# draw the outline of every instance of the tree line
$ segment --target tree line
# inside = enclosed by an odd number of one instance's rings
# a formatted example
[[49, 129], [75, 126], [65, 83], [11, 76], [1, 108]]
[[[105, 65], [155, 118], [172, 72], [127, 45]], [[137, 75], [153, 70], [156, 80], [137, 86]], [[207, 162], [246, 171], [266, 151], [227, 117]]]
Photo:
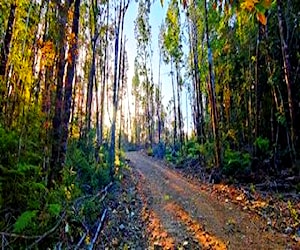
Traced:
[[[138, 143], [142, 142], [149, 146], [149, 155], [157, 151], [157, 145], [163, 140], [169, 147], [162, 149], [173, 158], [185, 158], [194, 155], [200, 155], [207, 167], [231, 172], [255, 164], [264, 171], [272, 170], [278, 174], [282, 171], [298, 174], [299, 168], [298, 164], [299, 152], [299, 126], [297, 122], [299, 115], [298, 109], [299, 93], [297, 86], [299, 75], [299, 1], [291, 1], [248, 0], [242, 1], [185, 1], [171, 0], [161, 1], [162, 7], [167, 6], [167, 14], [161, 26], [159, 37], [160, 56], [159, 65], [164, 64], [169, 66], [172, 97], [168, 107], [163, 107], [161, 88], [164, 83], [159, 75], [158, 81], [153, 80], [153, 74], [151, 66], [151, 32], [148, 19], [149, 1], [139, 1], [139, 17], [136, 21], [136, 28], [138, 47], [134, 77], [132, 81], [135, 104], [135, 113], [133, 123], [134, 141]], [[184, 130], [183, 105], [183, 87], [188, 91], [193, 131], [192, 136], [188, 136]], [[167, 117], [171, 113], [171, 123], [167, 124]]]
[[[72, 229], [64, 232], [65, 246], [70, 246], [74, 235], [80, 236], [81, 228], [72, 223], [82, 220], [86, 223], [94, 223], [102, 206], [99, 202], [91, 201], [83, 206], [82, 201], [75, 202], [78, 197], [89, 197], [97, 192], [115, 178], [115, 174], [123, 161], [120, 149], [121, 128], [125, 123], [125, 112], [127, 103], [123, 97], [127, 91], [127, 81], [128, 61], [126, 49], [126, 35], [124, 31], [124, 20], [130, 0], [115, 1], [57, 0], [45, 1], [11, 0], [0, 3], [0, 40], [0, 158], [0, 230], [3, 234], [2, 243], [4, 247], [12, 246], [16, 248], [38, 244], [43, 237], [26, 237], [48, 231], [53, 233], [51, 227], [58, 217], [65, 218], [58, 221], [65, 221]], [[129, 126], [126, 130], [121, 131], [128, 134]], [[76, 213], [70, 213], [75, 206]], [[73, 230], [73, 236], [69, 233]], [[48, 244], [55, 239], [49, 240]]]

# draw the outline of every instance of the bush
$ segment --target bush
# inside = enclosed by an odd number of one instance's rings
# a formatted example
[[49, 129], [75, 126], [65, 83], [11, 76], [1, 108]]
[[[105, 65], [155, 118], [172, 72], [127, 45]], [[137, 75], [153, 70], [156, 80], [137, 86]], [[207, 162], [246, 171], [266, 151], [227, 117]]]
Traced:
[[101, 147], [99, 151], [99, 163], [96, 162], [95, 157], [95, 149], [90, 149], [93, 147], [88, 143], [73, 141], [68, 148], [66, 164], [66, 169], [71, 169], [76, 172], [76, 180], [71, 180], [72, 183], [77, 182], [82, 190], [86, 193], [91, 193], [100, 189], [109, 183], [110, 179], [109, 174], [108, 158], [107, 151], [105, 147]]
[[226, 149], [225, 152], [224, 156], [224, 160], [223, 173], [227, 175], [234, 175], [238, 173], [238, 172], [242, 172], [246, 170], [250, 165], [251, 161], [251, 157], [249, 153], [242, 152], [236, 151], [230, 149]]
[[269, 151], [269, 143], [270, 145], [269, 139], [260, 137], [259, 137], [255, 140], [254, 144], [258, 149], [262, 155], [263, 154], [266, 155]]

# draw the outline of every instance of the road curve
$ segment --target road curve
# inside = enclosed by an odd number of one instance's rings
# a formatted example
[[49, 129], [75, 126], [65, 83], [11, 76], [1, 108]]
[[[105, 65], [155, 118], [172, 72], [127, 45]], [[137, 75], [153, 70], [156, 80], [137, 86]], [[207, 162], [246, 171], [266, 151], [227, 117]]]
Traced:
[[[129, 152], [126, 156], [130, 163], [136, 176], [141, 194], [144, 198], [147, 205], [147, 211], [152, 214], [149, 226], [154, 236], [151, 238], [153, 244], [158, 244], [157, 242], [161, 241], [161, 246], [167, 249], [176, 249], [180, 247], [184, 247], [184, 249], [251, 249], [277, 249], [289, 249], [287, 242], [287, 238], [280, 234], [265, 230], [265, 223], [259, 218], [239, 209], [233, 204], [229, 202], [225, 203], [216, 200], [207, 192], [201, 189], [201, 184], [197, 185], [193, 183], [174, 170], [170, 169], [161, 162], [145, 155], [140, 152]], [[168, 239], [171, 244], [167, 245], [162, 242]], [[155, 223], [160, 226], [154, 226]]]

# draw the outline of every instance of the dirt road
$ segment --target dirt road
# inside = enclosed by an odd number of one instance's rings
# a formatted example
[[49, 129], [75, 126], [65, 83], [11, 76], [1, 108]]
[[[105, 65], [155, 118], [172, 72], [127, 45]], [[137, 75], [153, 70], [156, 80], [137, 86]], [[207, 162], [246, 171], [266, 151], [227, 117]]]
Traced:
[[289, 246], [287, 237], [270, 230], [266, 230], [266, 222], [257, 217], [239, 209], [237, 206], [229, 201], [223, 202], [218, 201], [206, 191], [202, 189], [200, 184], [196, 184], [185, 178], [175, 171], [163, 165], [162, 163], [144, 155], [138, 152], [131, 152], [126, 155], [131, 163], [138, 182], [139, 191], [144, 201], [144, 206], [143, 217], [147, 224], [149, 237], [151, 244], [154, 249], [257, 249], [271, 249], [275, 250], [284, 249], [293, 249]]

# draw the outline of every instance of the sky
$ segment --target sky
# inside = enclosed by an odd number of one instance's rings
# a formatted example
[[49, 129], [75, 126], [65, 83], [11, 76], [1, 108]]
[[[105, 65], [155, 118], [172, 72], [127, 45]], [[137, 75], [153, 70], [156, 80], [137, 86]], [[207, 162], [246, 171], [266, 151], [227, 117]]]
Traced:
[[[164, 5], [162, 8], [160, 1], [156, 0], [151, 6], [151, 10], [149, 18], [151, 29], [151, 38], [152, 42], [151, 44], [153, 52], [152, 64], [154, 83], [157, 84], [158, 80], [159, 53], [158, 39], [159, 33], [159, 28], [165, 19], [169, 1], [164, 1]], [[128, 55], [128, 61], [129, 65], [128, 78], [129, 90], [134, 72], [134, 61], [136, 54], [136, 49], [137, 47], [134, 32], [134, 23], [138, 13], [138, 3], [135, 2], [135, 0], [131, 0], [131, 2], [125, 15], [124, 30], [127, 40], [126, 44], [126, 48]], [[163, 100], [163, 104], [165, 108], [172, 97], [172, 90], [171, 79], [169, 75], [170, 70], [170, 66], [161, 64], [161, 70], [162, 92]], [[187, 117], [186, 110], [186, 94], [184, 89], [182, 95], [182, 107], [183, 117], [186, 118]], [[190, 115], [191, 111], [188, 111], [189, 123], [191, 122]], [[187, 124], [186, 120], [184, 120], [185, 127], [185, 131], [187, 131]], [[189, 129], [192, 126], [188, 125]]]

